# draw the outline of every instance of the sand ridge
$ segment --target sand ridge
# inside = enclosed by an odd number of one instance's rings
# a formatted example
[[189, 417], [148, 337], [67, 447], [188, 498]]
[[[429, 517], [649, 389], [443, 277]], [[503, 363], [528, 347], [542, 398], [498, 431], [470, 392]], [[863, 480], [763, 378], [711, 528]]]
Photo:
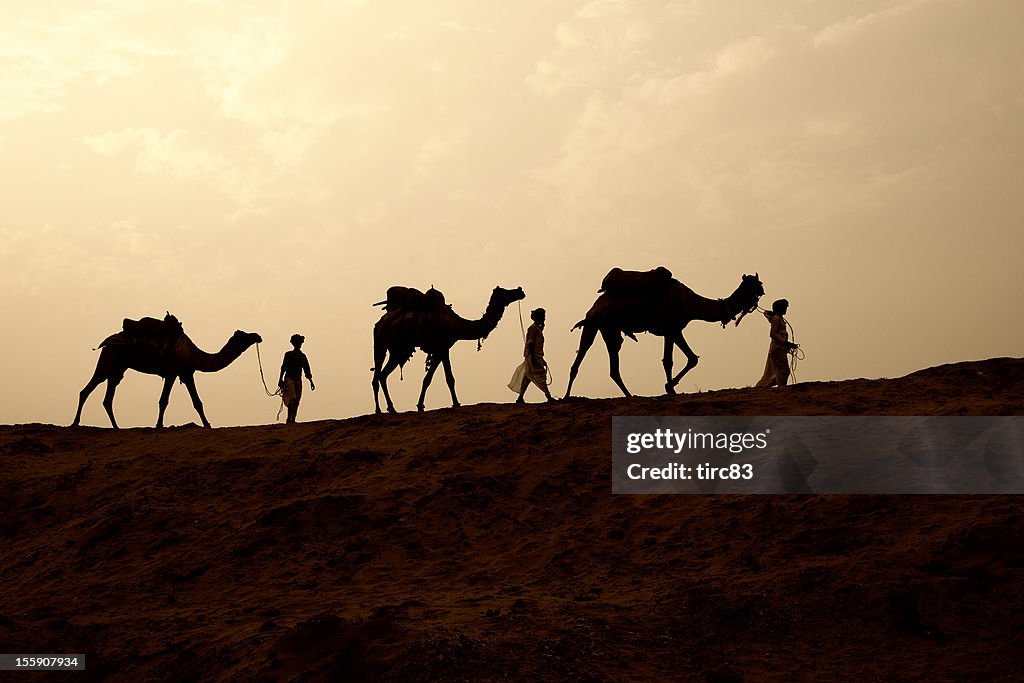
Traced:
[[1019, 652], [1024, 650], [1024, 523], [1020, 496], [611, 496], [610, 489], [611, 415], [1018, 415], [1024, 393], [1024, 359], [994, 359], [930, 368], [898, 379], [808, 383], [780, 390], [735, 389], [671, 397], [563, 401], [553, 405], [486, 405], [300, 424], [204, 430], [193, 426], [121, 430], [30, 425], [0, 426], [0, 652], [86, 652], [85, 680], [649, 680], [661, 678], [727, 681], [826, 678], [983, 678], [1023, 674]]

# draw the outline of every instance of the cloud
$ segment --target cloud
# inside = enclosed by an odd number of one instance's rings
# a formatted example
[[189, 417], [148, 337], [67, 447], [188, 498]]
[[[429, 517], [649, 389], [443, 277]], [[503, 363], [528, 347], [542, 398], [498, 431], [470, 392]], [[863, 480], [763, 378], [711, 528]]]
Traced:
[[534, 91], [547, 95], [554, 95], [568, 88], [592, 87], [645, 53], [654, 36], [653, 23], [659, 18], [642, 8], [620, 0], [593, 0], [579, 9], [571, 18], [558, 24], [554, 32], [558, 48], [554, 53], [537, 61], [533, 72], [526, 77], [525, 82]]
[[289, 25], [280, 14], [251, 11], [234, 18], [228, 26], [218, 25], [198, 32], [194, 37], [192, 58], [200, 70], [200, 76], [209, 96], [217, 103], [222, 116], [261, 125], [287, 118], [292, 109], [288, 99], [260, 97], [261, 91], [281, 68], [292, 48], [292, 38]]
[[407, 188], [412, 186], [428, 178], [433, 171], [447, 160], [458, 158], [468, 139], [469, 132], [465, 127], [442, 134], [436, 134], [431, 136], [422, 143], [415, 157], [412, 173], [407, 184]]
[[0, 72], [0, 100], [5, 104], [0, 111], [0, 122], [19, 119], [32, 114], [63, 111], [68, 93], [75, 87], [100, 85], [140, 73], [145, 59], [166, 53], [165, 49], [119, 34], [116, 30], [118, 15], [107, 8], [69, 13], [58, 19], [23, 18], [5, 22], [0, 28], [0, 61], [6, 65]]
[[812, 40], [814, 47], [823, 47], [832, 46], [856, 40], [857, 34], [877, 29], [879, 25], [926, 5], [940, 0], [910, 0], [878, 12], [874, 12], [858, 17], [849, 17], [841, 21], [827, 26], [819, 31]]
[[228, 166], [223, 156], [195, 140], [193, 135], [180, 129], [163, 132], [157, 129], [133, 127], [124, 130], [83, 137], [83, 142], [98, 153], [104, 155], [112, 155], [137, 147], [136, 167], [139, 171], [156, 175], [168, 175], [175, 178], [200, 178], [223, 173]]
[[[583, 213], [566, 219], [574, 223], [585, 223], [603, 207], [634, 202], [640, 197], [692, 197], [691, 211], [706, 218], [727, 213], [728, 200], [722, 195], [728, 182], [727, 161], [736, 156], [736, 145], [747, 151], [748, 132], [720, 130], [708, 114], [731, 87], [743, 87], [776, 60], [789, 40], [789, 30], [780, 30], [768, 36], [753, 36], [730, 42], [708, 58], [700, 69], [687, 72], [637, 69], [613, 97], [604, 88], [591, 94], [567, 135], [559, 162], [536, 173], [538, 178], [556, 188], [570, 214]], [[635, 196], [625, 199], [624, 192]]]
[[[589, 89], [565, 138], [559, 158], [536, 173], [560, 202], [557, 224], [583, 230], [600, 222], [636, 221], [639, 214], [660, 216], [655, 225], [637, 225], [635, 229], [662, 236], [673, 222], [747, 230], [743, 222], [756, 215], [758, 232], [809, 224], [859, 208], [879, 206], [897, 195], [918, 195], [944, 175], [937, 169], [962, 162], [965, 149], [978, 148], [984, 138], [1006, 134], [1009, 111], [1020, 110], [1022, 88], [1008, 89], [1023, 49], [1007, 35], [981, 40], [984, 14], [972, 10], [969, 2], [909, 2], [859, 17], [833, 21], [826, 17], [824, 29], [790, 19], [745, 37], [736, 37], [709, 53], [697, 68], [685, 61], [649, 63], [639, 56], [603, 73], [599, 85]], [[567, 83], [556, 54], [533, 75], [551, 93]], [[979, 39], [964, 39], [966, 26], [974, 28]], [[1005, 2], [1000, 11], [1014, 13]], [[701, 18], [713, 27], [713, 16]]]
[[143, 174], [192, 184], [203, 192], [214, 192], [232, 202], [223, 215], [228, 222], [235, 222], [247, 216], [267, 214], [267, 201], [287, 195], [287, 191], [271, 188], [276, 177], [274, 171], [258, 168], [245, 168], [236, 160], [218, 151], [215, 141], [181, 129], [166, 131], [150, 128], [133, 127], [122, 130], [84, 136], [81, 141], [98, 154], [111, 157], [134, 151], [134, 170]]

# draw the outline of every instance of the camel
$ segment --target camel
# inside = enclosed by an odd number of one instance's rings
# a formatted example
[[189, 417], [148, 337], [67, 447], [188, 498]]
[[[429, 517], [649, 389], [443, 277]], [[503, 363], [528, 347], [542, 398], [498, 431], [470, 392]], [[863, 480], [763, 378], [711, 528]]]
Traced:
[[[378, 390], [382, 388], [389, 414], [396, 412], [386, 384], [388, 376], [398, 367], [404, 366], [418, 347], [427, 354], [426, 371], [417, 405], [418, 411], [423, 411], [425, 395], [439, 363], [443, 366], [454, 408], [460, 406], [455, 389], [455, 379], [451, 368], [450, 349], [459, 340], [483, 340], [495, 329], [505, 310], [511, 303], [526, 298], [521, 286], [512, 290], [495, 287], [482, 317], [477, 320], [467, 320], [454, 313], [449, 306], [443, 303], [443, 296], [433, 288], [424, 295], [415, 291], [426, 303], [416, 306], [395, 305], [394, 301], [388, 303], [386, 312], [374, 326], [374, 363], [372, 383], [376, 413], [381, 413]], [[389, 290], [389, 300], [393, 290], [406, 290], [398, 287]]]
[[[583, 328], [580, 345], [570, 370], [566, 398], [570, 395], [572, 386], [584, 357], [600, 332], [609, 353], [610, 376], [626, 397], [632, 396], [621, 379], [619, 368], [619, 355], [624, 335], [636, 341], [635, 333], [648, 332], [664, 338], [663, 364], [666, 376], [666, 394], [674, 394], [676, 386], [684, 375], [696, 366], [699, 358], [688, 345], [681, 333], [688, 323], [695, 320], [721, 323], [724, 327], [738, 315], [737, 326], [746, 314], [754, 310], [765, 290], [757, 275], [744, 275], [738, 288], [725, 299], [709, 299], [699, 295], [677, 280], [663, 267], [649, 273], [625, 273], [632, 276], [664, 275], [655, 286], [623, 288], [602, 293], [583, 319], [571, 329]], [[676, 376], [672, 376], [673, 346], [677, 346], [687, 357], [687, 364]], [[625, 272], [615, 269], [605, 280], [606, 284], [617, 271], [620, 275]]]
[[[174, 380], [179, 379], [189, 392], [193, 404], [205, 428], [211, 428], [195, 386], [194, 372], [216, 372], [228, 366], [252, 345], [262, 341], [261, 335], [236, 330], [221, 350], [212, 354], [199, 349], [178, 325], [179, 335], [163, 349], [156, 341], [119, 334], [108, 337], [100, 346], [101, 351], [93, 376], [80, 393], [78, 408], [72, 426], [78, 426], [85, 401], [94, 389], [106, 380], [107, 384], [103, 404], [113, 428], [118, 429], [113, 410], [113, 400], [116, 389], [128, 369], [163, 377], [164, 382], [159, 401], [159, 414], [156, 427], [161, 429]], [[178, 321], [168, 314], [168, 318]]]

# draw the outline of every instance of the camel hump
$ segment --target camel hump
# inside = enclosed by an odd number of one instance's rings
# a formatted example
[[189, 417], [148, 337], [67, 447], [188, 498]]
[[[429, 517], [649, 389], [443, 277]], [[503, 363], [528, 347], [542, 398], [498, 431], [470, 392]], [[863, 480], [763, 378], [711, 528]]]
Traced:
[[383, 301], [372, 304], [376, 306], [383, 306], [386, 311], [402, 310], [417, 311], [424, 311], [442, 309], [445, 305], [445, 295], [432, 287], [425, 293], [415, 288], [400, 286], [392, 286], [387, 289], [387, 298]]
[[615, 294], [646, 295], [658, 293], [674, 281], [671, 271], [662, 266], [647, 271], [629, 271], [618, 268], [611, 269], [602, 281], [601, 288], [597, 291]]

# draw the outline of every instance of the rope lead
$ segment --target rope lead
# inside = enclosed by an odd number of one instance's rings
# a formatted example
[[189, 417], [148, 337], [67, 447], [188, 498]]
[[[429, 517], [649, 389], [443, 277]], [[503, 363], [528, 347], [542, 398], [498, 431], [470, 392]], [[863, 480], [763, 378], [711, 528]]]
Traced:
[[259, 347], [259, 343], [256, 344], [258, 361], [261, 379], [266, 393], [268, 397], [278, 396], [283, 394], [283, 390], [280, 386], [275, 392], [271, 393], [266, 385]]
[[[791, 376], [794, 383], [797, 381], [796, 376], [796, 369], [798, 361], [803, 361], [806, 355], [802, 348], [797, 348], [789, 350]], [[795, 337], [795, 330], [787, 318], [786, 322], [792, 343], [796, 344]]]
[[257, 355], [261, 379], [265, 392], [268, 397], [281, 396], [281, 403], [275, 419], [279, 421], [282, 412], [285, 406], [283, 398], [283, 388], [279, 386], [275, 392], [271, 393], [266, 384], [262, 364], [259, 343], [256, 344], [257, 351]]
[[522, 311], [521, 306], [521, 300], [517, 301], [517, 302], [522, 339], [525, 345], [526, 338], [525, 329], [523, 321]]

